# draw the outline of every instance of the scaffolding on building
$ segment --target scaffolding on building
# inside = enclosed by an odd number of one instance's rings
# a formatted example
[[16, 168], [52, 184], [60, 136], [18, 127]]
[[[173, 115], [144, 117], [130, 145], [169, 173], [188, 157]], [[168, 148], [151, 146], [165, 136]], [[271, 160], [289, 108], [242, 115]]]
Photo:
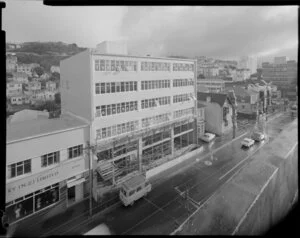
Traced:
[[[168, 148], [164, 147], [160, 142], [159, 144], [162, 148], [158, 151], [154, 151], [150, 154], [145, 153], [139, 154], [139, 143], [137, 139], [155, 135], [160, 132], [164, 132], [169, 131], [176, 126], [189, 122], [192, 122], [197, 117], [195, 114], [189, 115], [185, 118], [181, 117], [175, 120], [171, 121], [169, 116], [168, 121], [158, 124], [149, 125], [141, 130], [135, 131], [121, 137], [113, 138], [104, 141], [99, 144], [97, 136], [96, 140], [96, 144], [94, 147], [94, 153], [98, 158], [96, 170], [104, 183], [116, 186], [129, 178], [138, 174], [145, 173], [149, 166], [142, 166], [142, 164], [150, 165], [154, 164], [150, 167], [158, 166], [152, 162], [166, 156]], [[131, 161], [136, 161], [131, 164], [126, 164], [122, 166], [118, 165], [117, 160], [125, 159]], [[135, 153], [129, 148], [136, 146]]]

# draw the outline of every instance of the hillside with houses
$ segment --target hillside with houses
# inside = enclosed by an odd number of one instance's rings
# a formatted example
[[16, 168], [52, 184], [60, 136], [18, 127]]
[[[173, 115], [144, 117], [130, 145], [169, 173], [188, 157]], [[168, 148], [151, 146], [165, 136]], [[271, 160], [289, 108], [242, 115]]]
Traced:
[[67, 44], [60, 42], [48, 42], [44, 43], [38, 42], [27, 42], [29, 43], [18, 44], [6, 43], [6, 99], [7, 116], [24, 109], [46, 110], [56, 112], [60, 112], [60, 69], [59, 64], [61, 60], [69, 57], [85, 49], [79, 47], [75, 44]]

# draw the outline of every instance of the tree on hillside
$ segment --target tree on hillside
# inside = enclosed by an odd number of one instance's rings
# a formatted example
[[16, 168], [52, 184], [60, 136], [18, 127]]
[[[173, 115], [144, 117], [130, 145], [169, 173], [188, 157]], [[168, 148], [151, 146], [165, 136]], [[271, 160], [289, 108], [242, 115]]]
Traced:
[[32, 70], [35, 72], [36, 72], [36, 73], [39, 77], [44, 74], [44, 69], [41, 67], [36, 67]]

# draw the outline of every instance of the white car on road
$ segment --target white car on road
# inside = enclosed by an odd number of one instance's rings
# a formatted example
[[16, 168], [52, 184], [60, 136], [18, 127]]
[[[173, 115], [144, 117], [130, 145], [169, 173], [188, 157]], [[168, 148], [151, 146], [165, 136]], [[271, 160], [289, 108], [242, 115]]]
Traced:
[[244, 138], [242, 142], [241, 141], [242, 146], [250, 148], [248, 147], [250, 147], [254, 145], [255, 141], [252, 139], [248, 138]]
[[211, 141], [215, 138], [215, 134], [209, 133], [204, 133], [201, 137], [200, 135], [200, 139], [206, 142], [210, 142]]
[[263, 133], [259, 132], [254, 132], [251, 137], [254, 141], [258, 141], [259, 142], [265, 139], [265, 135]]

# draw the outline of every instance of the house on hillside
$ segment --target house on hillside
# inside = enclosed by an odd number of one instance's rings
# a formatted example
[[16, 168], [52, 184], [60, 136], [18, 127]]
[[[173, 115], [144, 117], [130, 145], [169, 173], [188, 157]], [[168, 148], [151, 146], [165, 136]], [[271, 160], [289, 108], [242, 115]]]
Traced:
[[28, 82], [26, 88], [26, 90], [31, 91], [36, 91], [41, 90], [41, 82], [35, 81], [31, 81], [33, 82]]
[[12, 80], [16, 82], [23, 83], [28, 83], [28, 75], [26, 73], [22, 72], [12, 72]]
[[46, 84], [46, 88], [48, 91], [52, 91], [53, 92], [57, 90], [56, 85], [56, 83], [52, 81], [47, 81]]
[[13, 95], [10, 97], [10, 101], [12, 105], [18, 105], [29, 104], [30, 102], [29, 97], [26, 95], [22, 93], [20, 93], [18, 94]]
[[233, 104], [230, 99], [227, 93], [213, 93], [197, 92], [197, 99], [199, 103], [205, 105], [205, 130], [214, 134], [221, 135], [229, 133], [232, 129], [233, 125], [232, 121], [233, 109]]
[[39, 77], [41, 78], [39, 79], [44, 80], [48, 80], [50, 78], [50, 74], [46, 73], [45, 73]]
[[56, 72], [59, 73], [60, 73], [60, 67], [58, 66], [53, 66], [55, 65], [51, 66], [50, 71], [52, 73]]
[[22, 83], [16, 82], [10, 82], [6, 83], [6, 93], [7, 97], [11, 97], [13, 95], [17, 94], [22, 93]]
[[49, 101], [54, 101], [55, 99], [55, 92], [53, 92], [45, 90], [38, 90], [40, 91], [35, 91], [30, 94], [30, 102], [35, 105], [43, 103]]

